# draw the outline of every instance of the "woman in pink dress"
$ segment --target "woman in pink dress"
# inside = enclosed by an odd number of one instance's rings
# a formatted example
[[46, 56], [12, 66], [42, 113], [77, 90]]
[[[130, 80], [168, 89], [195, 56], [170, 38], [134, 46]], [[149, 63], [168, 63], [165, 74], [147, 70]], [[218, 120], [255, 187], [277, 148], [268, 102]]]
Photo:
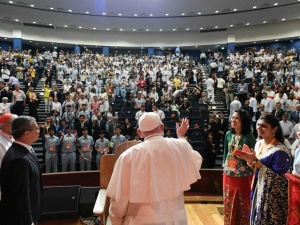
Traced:
[[90, 104], [90, 106], [92, 113], [92, 115], [97, 115], [99, 113], [101, 101], [98, 100], [98, 96], [96, 95], [93, 96], [93, 100]]

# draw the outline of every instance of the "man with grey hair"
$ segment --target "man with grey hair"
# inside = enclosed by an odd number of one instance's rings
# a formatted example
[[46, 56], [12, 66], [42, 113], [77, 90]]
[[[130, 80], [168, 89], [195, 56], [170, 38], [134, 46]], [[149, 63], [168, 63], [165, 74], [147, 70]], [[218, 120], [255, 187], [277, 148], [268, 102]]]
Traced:
[[39, 138], [39, 127], [34, 118], [29, 116], [21, 116], [13, 120], [11, 127], [11, 133], [15, 140], [4, 156], [1, 169], [1, 183], [2, 197], [0, 206], [1, 218], [0, 217], [1, 224], [11, 225], [22, 224], [30, 225], [35, 224], [40, 217], [41, 213], [41, 198], [42, 190], [41, 169], [34, 151], [31, 145]]
[[182, 124], [177, 130], [177, 135], [179, 139], [169, 138], [163, 138], [164, 127], [158, 114], [152, 112], [143, 114], [139, 120], [139, 125], [138, 134], [145, 139], [143, 143], [138, 144], [128, 149], [121, 155], [117, 161], [109, 184], [107, 190], [107, 194], [111, 199], [111, 204], [109, 212], [112, 224], [187, 224], [186, 214], [184, 204], [183, 192], [190, 189], [190, 185], [200, 179], [199, 171], [202, 163], [202, 158], [198, 152], [194, 151], [190, 145], [184, 137], [186, 132], [189, 128], [189, 122], [185, 119], [182, 120]]

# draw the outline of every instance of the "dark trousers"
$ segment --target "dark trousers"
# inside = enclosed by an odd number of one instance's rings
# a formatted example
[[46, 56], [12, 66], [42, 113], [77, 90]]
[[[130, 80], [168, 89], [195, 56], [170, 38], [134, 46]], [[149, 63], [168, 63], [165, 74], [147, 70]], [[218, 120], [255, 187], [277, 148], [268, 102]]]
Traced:
[[16, 101], [16, 103], [13, 107], [14, 109], [14, 113], [18, 115], [18, 116], [23, 115], [24, 109], [24, 105], [23, 107], [24, 101]]
[[31, 116], [35, 118], [37, 122], [38, 120], [38, 111], [37, 113], [38, 106], [38, 102], [36, 101], [32, 101], [34, 102], [30, 102], [28, 103], [29, 111], [29, 116]]

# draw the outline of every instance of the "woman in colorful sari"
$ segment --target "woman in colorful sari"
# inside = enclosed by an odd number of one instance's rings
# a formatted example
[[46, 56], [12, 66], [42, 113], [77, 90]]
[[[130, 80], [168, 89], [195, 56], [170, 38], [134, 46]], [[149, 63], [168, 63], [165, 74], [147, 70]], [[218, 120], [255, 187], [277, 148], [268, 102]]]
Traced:
[[255, 171], [254, 175], [252, 192], [251, 193], [251, 206], [250, 225], [257, 225], [278, 224], [282, 225], [286, 224], [288, 208], [288, 182], [284, 175], [289, 171], [291, 164], [291, 156], [289, 151], [283, 143], [284, 143], [283, 133], [278, 119], [272, 115], [267, 115], [260, 118], [257, 124], [257, 130], [258, 134], [262, 139], [257, 142], [255, 146], [255, 152], [242, 155], [239, 155], [239, 157], [246, 160], [248, 164], [253, 167]]
[[223, 182], [224, 208], [224, 225], [249, 225], [250, 203], [251, 182], [253, 171], [247, 164], [245, 160], [240, 159], [233, 155], [234, 150], [241, 151], [245, 143], [250, 148], [254, 148], [256, 140], [251, 131], [251, 119], [247, 111], [241, 109], [234, 112], [231, 118], [231, 130], [226, 133], [224, 144], [224, 152], [223, 163], [224, 167]]

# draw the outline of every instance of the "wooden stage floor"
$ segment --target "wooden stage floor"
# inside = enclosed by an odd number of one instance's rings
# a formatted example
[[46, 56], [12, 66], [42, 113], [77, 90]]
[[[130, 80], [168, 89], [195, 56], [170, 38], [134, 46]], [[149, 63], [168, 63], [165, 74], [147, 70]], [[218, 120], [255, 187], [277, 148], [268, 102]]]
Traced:
[[[188, 220], [188, 224], [191, 225], [222, 225], [224, 224], [222, 215], [220, 215], [218, 208], [220, 208], [224, 206], [221, 204], [214, 204], [192, 203], [186, 203], [185, 206], [187, 214]], [[62, 220], [56, 220], [40, 221], [39, 220], [38, 225], [81, 225], [80, 219], [66, 219]]]

